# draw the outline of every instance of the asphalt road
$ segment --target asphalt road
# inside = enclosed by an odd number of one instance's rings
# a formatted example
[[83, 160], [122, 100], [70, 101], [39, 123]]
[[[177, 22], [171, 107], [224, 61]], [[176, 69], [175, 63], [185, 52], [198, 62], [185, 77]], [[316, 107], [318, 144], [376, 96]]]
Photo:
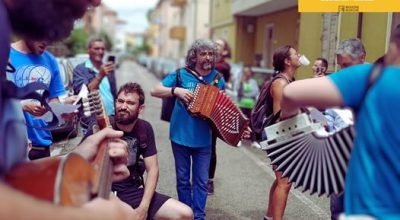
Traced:
[[[207, 206], [207, 219], [214, 220], [262, 220], [267, 206], [269, 189], [275, 177], [265, 153], [261, 150], [245, 146], [237, 148], [231, 147], [219, 140], [217, 147], [217, 155], [218, 159], [216, 175], [214, 182], [215, 186], [215, 194], [208, 197]], [[150, 96], [149, 92], [151, 88], [159, 82], [157, 78], [144, 68], [133, 62], [124, 62], [116, 73], [118, 85], [131, 81], [137, 82], [141, 84], [145, 92], [146, 99], [145, 103], [146, 107], [144, 113], [141, 117], [149, 121], [153, 126], [155, 133], [158, 155], [160, 171], [160, 175], [157, 190], [174, 198], [177, 198], [174, 164], [172, 152], [169, 139], [169, 124], [160, 120], [160, 116], [161, 100]], [[320, 197], [314, 195], [310, 196], [308, 192], [303, 192], [297, 189], [292, 189], [290, 193], [285, 213], [284, 219], [294, 219], [315, 220], [330, 219], [329, 204], [329, 200], [326, 196]], [[56, 148], [55, 153], [70, 151], [80, 139], [79, 137], [71, 140], [59, 142]]]

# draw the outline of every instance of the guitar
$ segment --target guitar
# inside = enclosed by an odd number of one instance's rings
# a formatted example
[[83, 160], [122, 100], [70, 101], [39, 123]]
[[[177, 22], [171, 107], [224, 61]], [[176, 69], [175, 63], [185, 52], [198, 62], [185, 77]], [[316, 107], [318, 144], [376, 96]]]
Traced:
[[[91, 164], [79, 155], [75, 153], [70, 153], [64, 156], [50, 158], [46, 158], [25, 163], [19, 165], [13, 169], [6, 175], [5, 180], [10, 186], [39, 199], [51, 202], [58, 205], [78, 207], [97, 197], [108, 199], [111, 191], [112, 177], [112, 166], [108, 151], [108, 140], [104, 140], [99, 147], [98, 152], [94, 160]], [[85, 116], [95, 111], [98, 130], [110, 126], [108, 118], [104, 112], [104, 107], [100, 98], [98, 90], [91, 93], [84, 103]]]

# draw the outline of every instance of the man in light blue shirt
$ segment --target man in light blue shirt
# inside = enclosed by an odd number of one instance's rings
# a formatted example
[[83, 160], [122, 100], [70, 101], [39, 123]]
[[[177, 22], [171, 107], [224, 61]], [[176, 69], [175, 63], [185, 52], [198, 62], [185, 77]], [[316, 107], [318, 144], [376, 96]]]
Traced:
[[[83, 63], [76, 66], [73, 72], [73, 85], [74, 93], [78, 94], [84, 84], [88, 87], [89, 91], [99, 90], [107, 115], [114, 115], [114, 100], [116, 96], [116, 84], [114, 72], [115, 70], [115, 65], [113, 62], [103, 63], [103, 58], [105, 54], [105, 41], [100, 38], [94, 38], [89, 41], [87, 49], [89, 55], [89, 59]], [[85, 132], [91, 119], [84, 117], [81, 110], [81, 125], [84, 131]]]

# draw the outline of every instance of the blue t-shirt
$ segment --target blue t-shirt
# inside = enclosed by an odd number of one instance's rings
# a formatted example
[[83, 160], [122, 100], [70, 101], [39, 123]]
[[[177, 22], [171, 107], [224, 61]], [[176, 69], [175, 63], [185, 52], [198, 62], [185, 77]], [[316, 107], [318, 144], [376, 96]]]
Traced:
[[346, 175], [345, 194], [345, 210], [346, 214], [367, 214], [380, 219], [390, 220], [391, 219], [400, 219], [400, 113], [400, 67], [396, 66], [387, 66], [380, 77], [369, 90], [364, 101], [363, 98], [366, 92], [368, 78], [372, 65], [370, 64], [364, 64], [347, 68], [329, 76], [338, 89], [343, 98], [345, 106], [353, 108], [356, 112], [356, 132], [357, 134], [349, 163], [348, 170]]
[[[182, 103], [178, 98], [172, 113], [170, 127], [170, 139], [175, 143], [189, 147], [207, 147], [211, 146], [211, 128], [209, 124], [206, 120], [190, 115]], [[201, 83], [193, 74], [189, 73], [184, 69], [181, 69], [180, 72], [181, 79], [181, 83], [180, 87], [187, 89], [193, 92], [197, 84]], [[172, 73], [162, 80], [162, 84], [167, 87], [173, 87], [177, 85], [176, 78], [176, 72], [172, 72]], [[207, 83], [211, 83], [217, 73], [214, 68], [209, 75], [202, 77]], [[216, 85], [223, 91], [225, 82], [222, 77]]]
[[[42, 82], [48, 86], [49, 92], [49, 98], [55, 98], [64, 94], [65, 90], [61, 79], [57, 62], [54, 57], [50, 53], [46, 51], [41, 55], [25, 54], [18, 51], [11, 47], [10, 54], [10, 61], [16, 69], [16, 73], [7, 73], [7, 79], [14, 82], [19, 87], [25, 86], [29, 83], [36, 82]], [[25, 119], [27, 124], [28, 138], [32, 141], [32, 145], [39, 146], [50, 146], [52, 143], [52, 136], [50, 131], [47, 131], [40, 129], [30, 127], [44, 127], [48, 124], [44, 120], [36, 118], [29, 113], [24, 112]]]

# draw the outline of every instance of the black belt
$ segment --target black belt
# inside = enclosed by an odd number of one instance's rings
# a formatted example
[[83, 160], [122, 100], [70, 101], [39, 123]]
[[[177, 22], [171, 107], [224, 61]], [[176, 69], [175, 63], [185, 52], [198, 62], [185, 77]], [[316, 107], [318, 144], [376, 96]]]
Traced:
[[50, 146], [42, 146], [32, 145], [31, 149], [38, 150], [46, 150], [50, 149]]

